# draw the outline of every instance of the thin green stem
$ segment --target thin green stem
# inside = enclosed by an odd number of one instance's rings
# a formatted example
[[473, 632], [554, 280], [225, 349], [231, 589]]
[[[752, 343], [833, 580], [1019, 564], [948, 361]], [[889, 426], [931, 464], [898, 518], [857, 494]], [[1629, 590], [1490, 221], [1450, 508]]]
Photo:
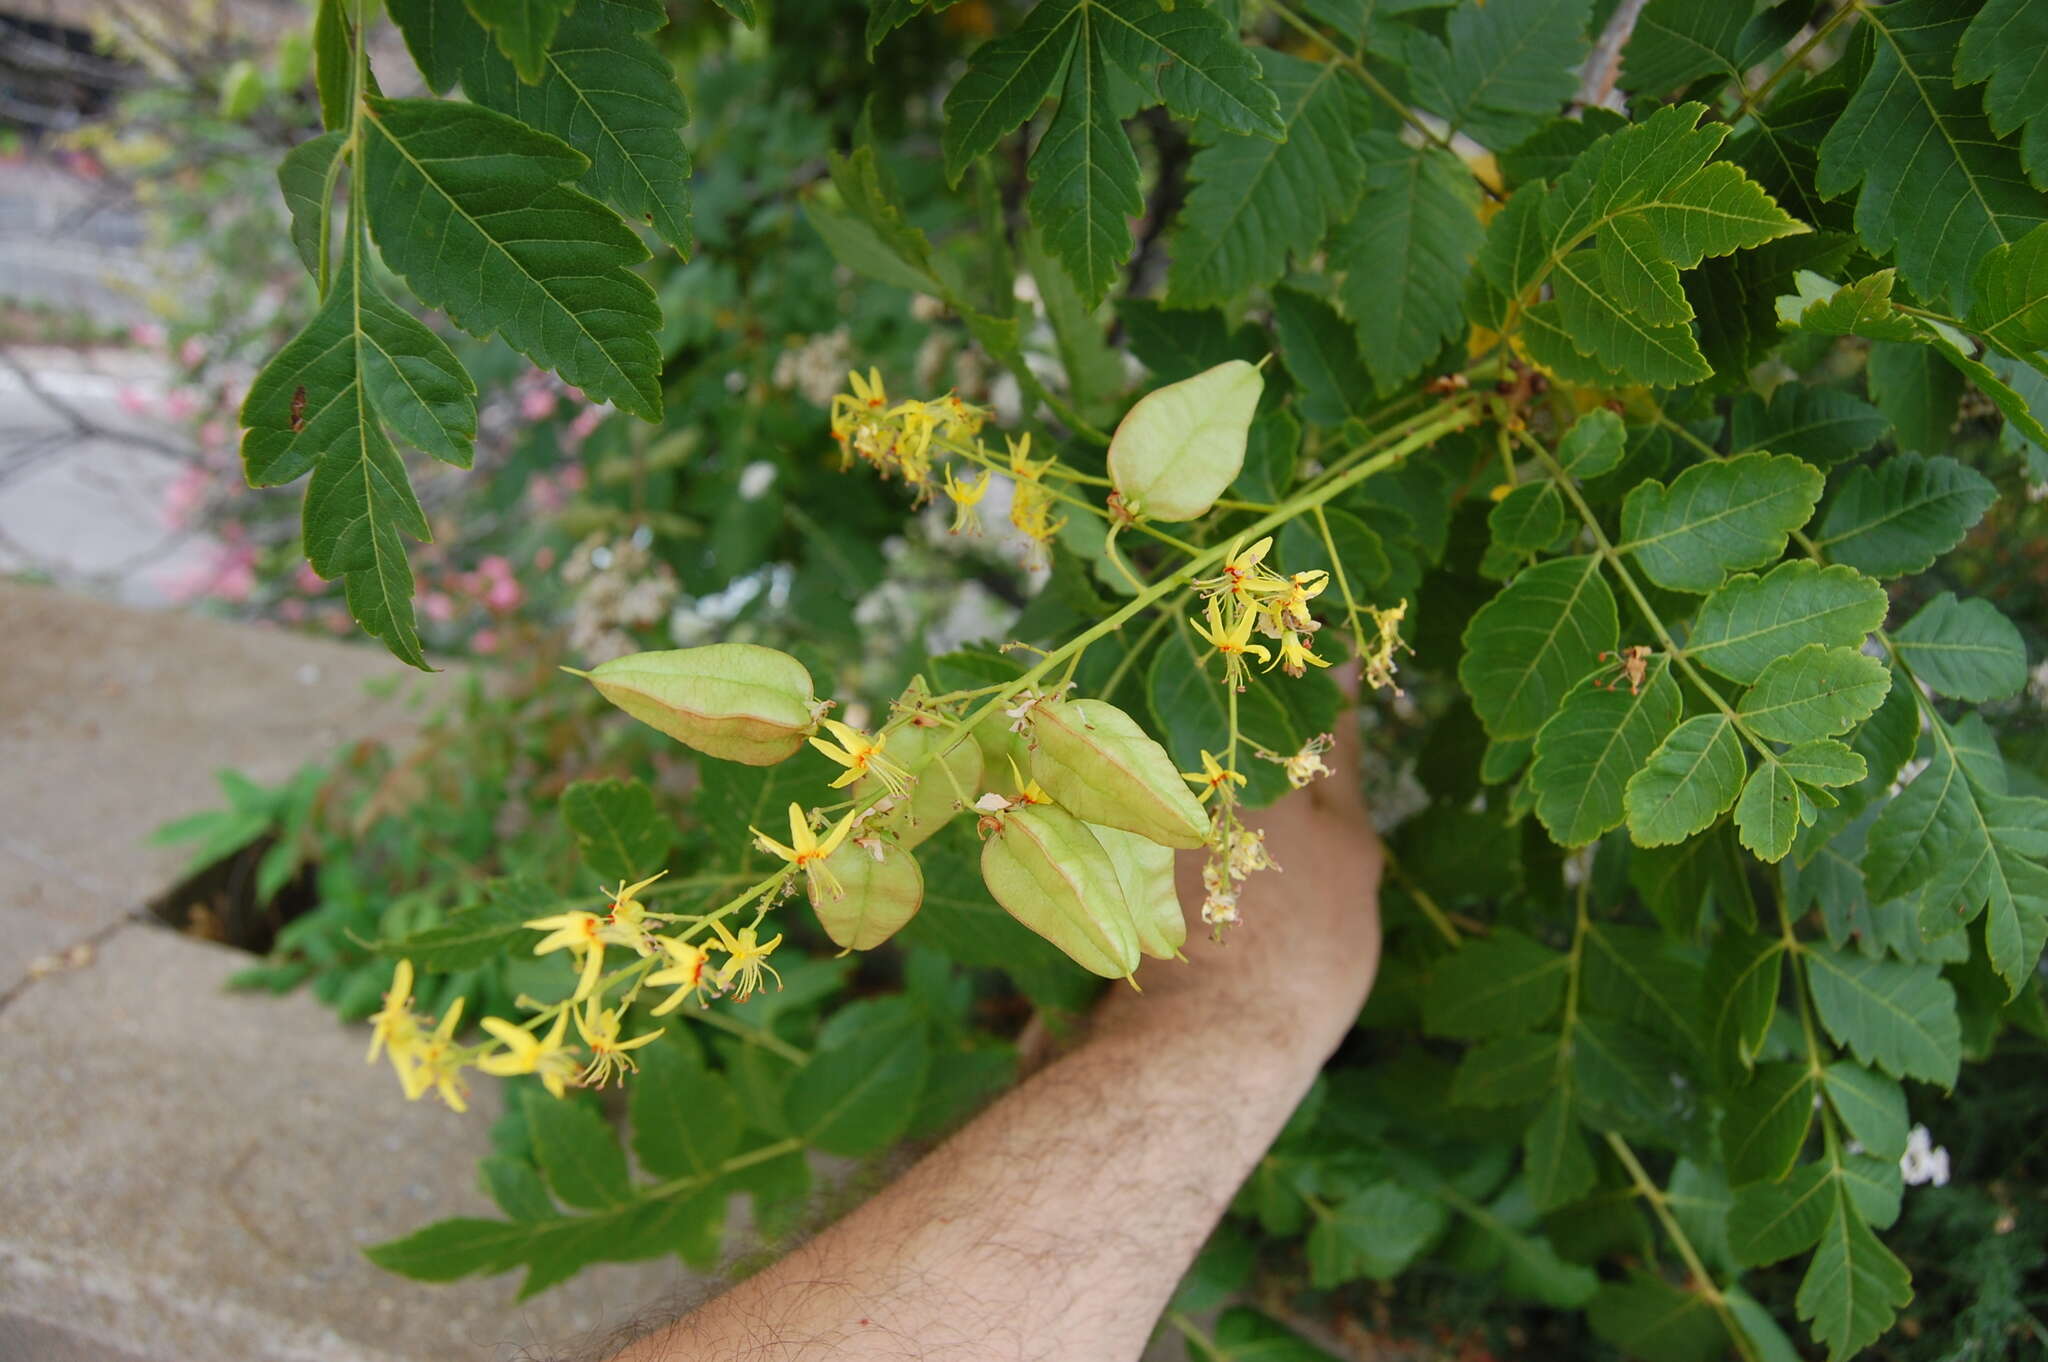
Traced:
[[687, 1175], [656, 1185], [644, 1194], [646, 1198], [666, 1198], [682, 1194], [713, 1183], [719, 1178], [802, 1150], [805, 1143], [799, 1138], [791, 1137], [727, 1158], [716, 1168], [702, 1173]]
[[1736, 122], [1761, 106], [1762, 102], [1784, 77], [1804, 62], [1806, 58], [1840, 26], [1860, 11], [1861, 7], [1857, 0], [1849, 0], [1814, 31], [1755, 91], [1746, 93], [1727, 121]]
[[1382, 854], [1387, 871], [1418, 905], [1432, 925], [1453, 948], [1461, 947], [1464, 940], [1443, 909], [1409, 872], [1392, 851], [1383, 847]]
[[1730, 1339], [1744, 1358], [1754, 1362], [1758, 1355], [1754, 1344], [1733, 1313], [1720, 1286], [1705, 1266], [1693, 1244], [1671, 1210], [1667, 1194], [1655, 1184], [1634, 1152], [1622, 1137], [1611, 1131], [1603, 1132], [1606, 1142], [1629, 1174], [1635, 1191], [1645, 1200], [1694, 1279], [1701, 1295], [1720, 1317]]
[[810, 1057], [809, 1053], [783, 1040], [765, 1028], [748, 1025], [718, 1010], [704, 1009], [694, 1014], [696, 1020], [714, 1028], [729, 1033], [798, 1065], [806, 1063]]
[[1114, 667], [1102, 688], [1102, 696], [1113, 699], [1119, 685], [1135, 661], [1142, 653], [1145, 648], [1166, 625], [1171, 617], [1162, 611], [1151, 623]]

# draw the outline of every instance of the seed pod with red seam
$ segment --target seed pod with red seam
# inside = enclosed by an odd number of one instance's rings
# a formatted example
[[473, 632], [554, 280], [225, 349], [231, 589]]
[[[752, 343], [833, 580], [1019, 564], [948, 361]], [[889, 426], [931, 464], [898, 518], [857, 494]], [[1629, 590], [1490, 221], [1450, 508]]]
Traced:
[[[970, 802], [982, 787], [983, 753], [973, 736], [934, 722], [928, 727], [912, 719], [887, 732], [888, 755], [900, 766], [917, 776], [908, 798], [874, 821], [876, 829], [891, 833], [903, 848], [914, 848], [936, 833], [963, 808], [962, 795]], [[874, 792], [873, 777], [865, 777], [851, 791], [858, 799]]]
[[1135, 927], [1141, 952], [1146, 956], [1163, 959], [1178, 957], [1187, 937], [1187, 924], [1175, 884], [1175, 851], [1137, 834], [1111, 827], [1093, 826], [1091, 830], [1110, 857]]
[[1117, 978], [1131, 975], [1139, 962], [1138, 935], [1109, 854], [1086, 824], [1053, 805], [1018, 805], [986, 819], [993, 829], [983, 845], [981, 863], [985, 882], [995, 900], [1020, 922], [1062, 950], [1084, 968], [1103, 977]]
[[883, 839], [844, 842], [823, 864], [844, 890], [838, 897], [814, 889], [809, 898], [815, 913], [831, 940], [845, 950], [868, 950], [883, 943], [910, 920], [921, 906], [924, 890], [923, 874], [915, 858], [900, 846]]
[[1029, 734], [1033, 744], [1030, 772], [1056, 803], [1087, 822], [1130, 831], [1169, 847], [1194, 848], [1206, 844], [1210, 826], [1204, 810], [1164, 749], [1125, 712], [1103, 700], [1045, 701], [1032, 710]]
[[802, 664], [788, 654], [751, 644], [723, 643], [687, 649], [645, 652], [611, 660], [581, 673], [613, 704], [644, 723], [707, 755], [750, 765], [773, 765], [793, 755], [816, 729], [820, 702], [813, 697], [811, 678]]

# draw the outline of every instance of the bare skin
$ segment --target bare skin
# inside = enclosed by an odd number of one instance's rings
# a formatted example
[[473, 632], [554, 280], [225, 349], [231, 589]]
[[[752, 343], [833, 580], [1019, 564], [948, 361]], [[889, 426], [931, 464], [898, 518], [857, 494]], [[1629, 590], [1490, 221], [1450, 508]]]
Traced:
[[[1342, 742], [1333, 757], [1335, 772], [1255, 818], [1282, 873], [1255, 874], [1242, 897], [1244, 921], [1221, 947], [1200, 936], [1185, 947], [1188, 963], [1148, 962], [1138, 975], [1143, 994], [1118, 987], [1097, 1008], [1086, 1042], [1015, 1089], [861, 1208], [769, 1268], [619, 1355], [617, 1362], [832, 1359], [836, 1362], [1107, 1362], [1138, 1357], [1186, 1267], [1363, 1006], [1378, 962], [1381, 850], [1356, 784], [1355, 742]], [[1179, 868], [1184, 902], [1200, 903], [1199, 855], [1184, 853]]]

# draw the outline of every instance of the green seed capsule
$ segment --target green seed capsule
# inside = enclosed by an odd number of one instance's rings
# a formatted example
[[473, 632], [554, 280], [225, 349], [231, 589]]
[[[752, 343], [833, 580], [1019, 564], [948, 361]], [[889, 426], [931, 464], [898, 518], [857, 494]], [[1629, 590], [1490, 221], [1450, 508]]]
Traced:
[[1123, 502], [1132, 512], [1155, 521], [1189, 521], [1206, 513], [1241, 471], [1247, 446], [1249, 427], [1263, 389], [1263, 376], [1254, 365], [1232, 359], [1185, 380], [1155, 390], [1133, 406], [1115, 431], [1108, 453], [1108, 472]]
[[1175, 884], [1175, 851], [1146, 838], [1117, 828], [1097, 826], [1091, 829], [1110, 857], [1134, 923], [1141, 952], [1148, 957], [1164, 959], [1177, 957], [1187, 938], [1187, 925]]
[[[936, 724], [924, 726], [912, 721], [888, 731], [887, 753], [899, 766], [919, 774], [907, 800], [876, 820], [875, 827], [891, 834], [904, 849], [914, 848], [936, 833], [963, 808], [962, 795], [970, 802], [979, 791], [983, 767], [982, 751], [972, 737], [959, 737], [957, 730]], [[851, 791], [857, 799], [874, 793], [875, 783], [870, 776], [857, 783]], [[942, 748], [948, 748], [942, 757], [932, 757]]]
[[1086, 824], [1052, 805], [1024, 805], [989, 817], [995, 829], [982, 846], [982, 873], [992, 896], [1017, 920], [1055, 945], [1086, 969], [1103, 977], [1118, 978], [1132, 974], [1139, 961], [1138, 935], [1109, 854]]
[[817, 703], [808, 671], [789, 654], [751, 644], [723, 643], [688, 649], [638, 653], [604, 663], [583, 674], [610, 702], [642, 722], [709, 756], [756, 766], [773, 765], [793, 755], [816, 728]]
[[887, 940], [916, 914], [923, 899], [924, 883], [920, 867], [911, 853], [885, 840], [878, 843], [880, 859], [868, 847], [852, 841], [844, 843], [822, 863], [844, 890], [837, 898], [813, 890], [809, 901], [831, 941], [845, 950], [869, 950]]
[[1164, 749], [1125, 712], [1103, 700], [1041, 702], [1031, 713], [1031, 775], [1059, 805], [1086, 821], [1139, 834], [1167, 847], [1192, 848], [1206, 844], [1209, 823], [1202, 807]]
[[1024, 780], [1030, 779], [1031, 756], [1024, 736], [1010, 730], [1011, 719], [999, 709], [975, 727], [972, 737], [982, 756], [982, 788], [992, 790], [1008, 798], [1015, 798], [1021, 793]]

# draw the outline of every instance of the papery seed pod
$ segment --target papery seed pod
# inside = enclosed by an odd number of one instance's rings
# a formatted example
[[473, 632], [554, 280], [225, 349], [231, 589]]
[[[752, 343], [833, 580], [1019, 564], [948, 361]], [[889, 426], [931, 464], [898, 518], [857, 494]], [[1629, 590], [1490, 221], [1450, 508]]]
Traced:
[[1010, 799], [1016, 797], [1030, 776], [1031, 758], [1025, 738], [1010, 729], [1011, 719], [999, 709], [973, 728], [973, 738], [982, 756], [981, 789], [995, 791]]
[[844, 950], [867, 950], [881, 944], [907, 923], [920, 908], [925, 888], [921, 869], [913, 856], [899, 846], [880, 839], [870, 842], [847, 841], [822, 863], [844, 890], [838, 897], [813, 890], [809, 897], [815, 913], [830, 939]]
[[1029, 731], [1033, 746], [1029, 772], [1057, 803], [1084, 821], [1133, 832], [1170, 847], [1193, 848], [1206, 844], [1209, 826], [1204, 810], [1164, 749], [1125, 712], [1105, 701], [1087, 699], [1045, 702], [1033, 709]]
[[[917, 777], [908, 798], [875, 821], [875, 828], [892, 834], [905, 849], [916, 847], [942, 828], [963, 807], [962, 794], [968, 802], [982, 789], [983, 755], [974, 739], [942, 725], [924, 726], [912, 721], [887, 732], [888, 756]], [[866, 776], [851, 789], [857, 799], [875, 792], [875, 779]], [[933, 756], [944, 748], [944, 756]]]
[[1132, 974], [1139, 961], [1138, 935], [1109, 854], [1088, 826], [1065, 811], [1051, 805], [1025, 805], [989, 817], [995, 829], [984, 843], [981, 864], [985, 882], [995, 900], [1021, 923], [1055, 945], [1089, 971], [1112, 979]]
[[1230, 360], [1189, 378], [1155, 390], [1133, 406], [1116, 429], [1108, 453], [1108, 473], [1125, 506], [1144, 518], [1168, 522], [1192, 520], [1206, 513], [1240, 472], [1245, 456], [1250, 424], [1264, 386], [1259, 369], [1242, 360]]
[[818, 704], [807, 669], [789, 654], [751, 644], [723, 643], [688, 649], [645, 652], [617, 658], [582, 674], [613, 704], [648, 725], [710, 756], [757, 766], [772, 765], [793, 755], [817, 726]]
[[1175, 851], [1145, 837], [1113, 827], [1096, 826], [1091, 829], [1110, 858], [1134, 924], [1142, 954], [1159, 959], [1176, 958], [1187, 938], [1187, 925], [1175, 882]]

